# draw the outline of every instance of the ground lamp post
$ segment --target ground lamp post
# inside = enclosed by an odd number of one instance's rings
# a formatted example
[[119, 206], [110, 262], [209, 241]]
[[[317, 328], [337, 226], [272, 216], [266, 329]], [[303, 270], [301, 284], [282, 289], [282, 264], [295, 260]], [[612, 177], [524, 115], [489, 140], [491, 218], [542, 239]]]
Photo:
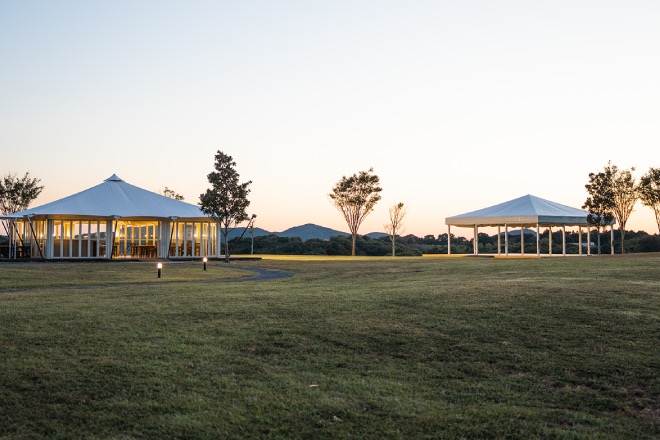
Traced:
[[254, 251], [254, 222], [256, 218], [256, 215], [254, 214], [253, 213], [252, 217], [249, 228], [250, 228], [251, 242], [251, 255], [253, 255]]
[[207, 269], [207, 257], [204, 257], [203, 260], [203, 270], [206, 271]]
[[160, 278], [161, 278], [162, 267], [162, 263], [158, 263], [157, 266], [157, 277]]

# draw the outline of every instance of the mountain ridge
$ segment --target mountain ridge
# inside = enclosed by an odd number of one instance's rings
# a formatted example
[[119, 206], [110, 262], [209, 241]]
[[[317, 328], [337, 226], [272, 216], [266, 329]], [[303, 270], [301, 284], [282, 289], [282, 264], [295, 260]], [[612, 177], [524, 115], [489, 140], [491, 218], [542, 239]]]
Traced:
[[[254, 237], [273, 235], [290, 238], [297, 237], [304, 241], [311, 239], [317, 239], [328, 240], [333, 237], [338, 236], [349, 236], [349, 233], [318, 225], [311, 223], [307, 223], [302, 225], [292, 227], [280, 232], [275, 232], [256, 227], [254, 228], [253, 233]], [[229, 240], [240, 237], [242, 233], [244, 238], [250, 238], [250, 231], [241, 226], [230, 230], [229, 236]], [[373, 232], [366, 234], [359, 234], [375, 238], [381, 237], [387, 234], [380, 232]]]

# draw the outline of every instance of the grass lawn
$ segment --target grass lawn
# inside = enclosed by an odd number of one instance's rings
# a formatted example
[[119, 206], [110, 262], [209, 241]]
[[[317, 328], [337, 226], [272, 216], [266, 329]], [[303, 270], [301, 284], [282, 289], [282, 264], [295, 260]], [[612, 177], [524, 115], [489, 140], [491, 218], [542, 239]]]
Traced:
[[[524, 259], [509, 260], [488, 258], [270, 259], [230, 263], [212, 261], [204, 273], [199, 262], [166, 263], [160, 280], [152, 263], [17, 263], [0, 265], [0, 439], [67, 438], [379, 438], [612, 438], [660, 438], [660, 254], [650, 255]], [[221, 282], [250, 274], [240, 268], [269, 268], [294, 272], [293, 277], [269, 281]]]

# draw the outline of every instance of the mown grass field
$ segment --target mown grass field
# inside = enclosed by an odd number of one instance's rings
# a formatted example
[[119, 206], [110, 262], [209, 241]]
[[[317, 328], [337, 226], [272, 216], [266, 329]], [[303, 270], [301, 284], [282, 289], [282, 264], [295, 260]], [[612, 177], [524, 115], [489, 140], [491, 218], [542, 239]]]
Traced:
[[[162, 279], [156, 279], [155, 263], [33, 263], [0, 265], [0, 439], [64, 438], [403, 438], [584, 438], [611, 439], [660, 438], [660, 255], [635, 256], [579, 257], [505, 260], [488, 258], [272, 259], [231, 263], [211, 262], [205, 273], [199, 262], [165, 263]], [[268, 281], [221, 282], [250, 274], [240, 268], [269, 268], [294, 272], [291, 278]]]

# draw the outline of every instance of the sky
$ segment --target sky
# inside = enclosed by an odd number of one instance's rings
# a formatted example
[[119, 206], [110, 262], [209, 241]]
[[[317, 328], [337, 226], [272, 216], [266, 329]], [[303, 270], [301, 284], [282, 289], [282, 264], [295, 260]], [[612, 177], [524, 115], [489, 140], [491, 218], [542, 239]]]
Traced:
[[[299, 1], [0, 1], [0, 172], [39, 177], [45, 189], [32, 206], [38, 206], [96, 185], [114, 173], [133, 185], [157, 192], [168, 186], [194, 205], [209, 186], [206, 175], [213, 170], [214, 153], [219, 150], [233, 157], [242, 182], [252, 180], [248, 214], [257, 214], [256, 226], [276, 233], [308, 222], [347, 232], [346, 222], [327, 197], [341, 177], [372, 168], [381, 181], [382, 199], [360, 227], [360, 233], [383, 231], [390, 207], [402, 201], [407, 207], [403, 234], [436, 235], [446, 232], [445, 218], [531, 194], [580, 209], [587, 197], [588, 173], [601, 171], [608, 161], [639, 176], [660, 163], [660, 4], [657, 0], [593, 1], [342, 1], [321, 2]], [[652, 210], [638, 203], [625, 229], [658, 232]], [[468, 236], [473, 231], [453, 228], [452, 233]]]

